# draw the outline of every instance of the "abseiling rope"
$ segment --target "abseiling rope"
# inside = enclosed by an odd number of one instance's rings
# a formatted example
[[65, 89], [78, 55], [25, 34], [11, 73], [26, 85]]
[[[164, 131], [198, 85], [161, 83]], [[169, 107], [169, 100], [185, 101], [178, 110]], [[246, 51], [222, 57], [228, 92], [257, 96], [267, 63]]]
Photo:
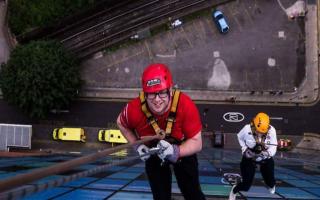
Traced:
[[96, 167], [92, 169], [74, 174], [69, 176], [65, 176], [61, 178], [55, 180], [51, 180], [47, 182], [39, 184], [33, 185], [27, 185], [12, 189], [12, 190], [7, 191], [0, 194], [0, 200], [13, 200], [20, 199], [26, 196], [28, 196], [32, 194], [37, 193], [50, 188], [60, 186], [64, 184], [78, 179], [84, 177], [99, 173], [105, 171], [110, 167], [130, 162], [140, 158], [140, 156], [135, 156], [133, 157], [132, 157], [115, 162]]
[[18, 175], [12, 178], [8, 178], [4, 180], [0, 181], [0, 194], [5, 191], [15, 188], [45, 177], [50, 175], [62, 173], [80, 165], [89, 163], [95, 161], [104, 157], [110, 154], [126, 148], [133, 147], [131, 146], [162, 138], [159, 135], [149, 136], [135, 142], [136, 143], [120, 145], [116, 147], [107, 149], [100, 152], [95, 153], [85, 156], [68, 161], [63, 162], [55, 165], [44, 168], [37, 169], [29, 173]]

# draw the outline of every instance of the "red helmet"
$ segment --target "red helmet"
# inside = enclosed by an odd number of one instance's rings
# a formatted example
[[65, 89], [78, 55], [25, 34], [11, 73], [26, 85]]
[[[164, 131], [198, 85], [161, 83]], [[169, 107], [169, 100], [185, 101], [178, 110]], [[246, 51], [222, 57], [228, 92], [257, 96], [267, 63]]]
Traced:
[[152, 64], [147, 67], [144, 71], [142, 75], [142, 87], [144, 92], [148, 93], [152, 93], [160, 91], [169, 88], [173, 85], [172, 77], [171, 73], [169, 69], [166, 65], [158, 63], [154, 64]]

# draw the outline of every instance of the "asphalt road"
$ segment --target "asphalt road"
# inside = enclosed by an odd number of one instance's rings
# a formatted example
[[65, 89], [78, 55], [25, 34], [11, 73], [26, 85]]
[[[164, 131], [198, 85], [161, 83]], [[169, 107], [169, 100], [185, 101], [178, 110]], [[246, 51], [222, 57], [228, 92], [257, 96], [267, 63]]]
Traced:
[[[205, 104], [197, 105], [201, 115], [204, 126], [207, 124], [209, 130], [222, 130], [226, 132], [238, 132], [243, 125], [251, 120], [256, 113], [262, 111], [268, 113], [272, 118], [271, 123], [275, 126], [277, 130], [283, 134], [298, 134], [300, 135], [305, 132], [318, 132], [320, 129], [319, 118], [318, 113], [320, 113], [320, 103], [311, 107], [287, 106], [289, 107], [269, 106], [239, 105], [223, 105]], [[76, 101], [66, 113], [52, 114], [45, 120], [31, 119], [6, 103], [2, 99], [0, 102], [0, 121], [3, 123], [30, 124], [37, 125], [83, 127], [95, 127], [106, 128], [115, 124], [116, 119], [119, 113], [126, 103], [122, 102], [104, 102], [82, 101]], [[224, 119], [225, 114], [230, 112], [235, 113], [241, 113], [244, 117], [243, 121], [235, 122], [229, 122]], [[241, 117], [235, 116], [241, 120]]]

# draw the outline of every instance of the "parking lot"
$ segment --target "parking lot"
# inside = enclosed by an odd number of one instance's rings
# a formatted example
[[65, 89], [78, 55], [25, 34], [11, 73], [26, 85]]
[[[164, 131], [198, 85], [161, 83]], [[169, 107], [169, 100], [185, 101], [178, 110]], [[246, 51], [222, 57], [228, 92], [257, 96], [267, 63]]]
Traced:
[[[197, 91], [209, 91], [209, 99], [212, 91], [268, 91], [273, 90], [278, 91], [293, 92], [295, 87], [299, 87], [305, 75], [305, 44], [304, 20], [290, 20], [275, 1], [265, 1], [248, 0], [246, 1], [235, 1], [217, 8], [223, 12], [226, 17], [230, 27], [230, 32], [224, 35], [219, 33], [210, 15], [201, 17], [191, 21], [187, 21], [181, 26], [169, 31], [160, 33], [154, 37], [142, 40], [133, 45], [118, 50], [112, 53], [106, 53], [85, 62], [83, 66], [83, 78], [86, 82], [85, 86], [89, 88], [98, 87], [104, 89], [135, 89], [140, 87], [140, 75], [144, 67], [153, 62], [161, 62], [169, 65], [173, 73], [176, 86], [184, 90]], [[289, 6], [291, 1], [287, 0], [282, 3]]]

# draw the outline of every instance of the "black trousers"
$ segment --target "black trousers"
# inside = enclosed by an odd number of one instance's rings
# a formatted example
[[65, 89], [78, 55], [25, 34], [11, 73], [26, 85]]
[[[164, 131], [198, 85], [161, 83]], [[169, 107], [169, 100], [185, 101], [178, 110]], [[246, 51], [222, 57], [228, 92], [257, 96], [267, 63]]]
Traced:
[[166, 162], [161, 165], [161, 161], [157, 155], [153, 155], [145, 162], [146, 171], [149, 181], [153, 195], [154, 200], [171, 200], [171, 194], [172, 174], [170, 165], [172, 165], [177, 181], [177, 183], [183, 195], [186, 200], [205, 200], [205, 197], [201, 190], [199, 181], [199, 177], [197, 156], [195, 154], [190, 156], [181, 158], [178, 162], [174, 164]]
[[242, 178], [242, 182], [238, 183], [234, 189], [233, 190], [234, 194], [240, 191], [248, 191], [250, 188], [252, 184], [254, 177], [257, 165], [260, 165], [260, 171], [264, 181], [268, 187], [272, 188], [275, 184], [274, 171], [274, 162], [273, 158], [270, 158], [262, 161], [258, 163], [254, 161], [243, 156], [240, 165], [241, 174]]

